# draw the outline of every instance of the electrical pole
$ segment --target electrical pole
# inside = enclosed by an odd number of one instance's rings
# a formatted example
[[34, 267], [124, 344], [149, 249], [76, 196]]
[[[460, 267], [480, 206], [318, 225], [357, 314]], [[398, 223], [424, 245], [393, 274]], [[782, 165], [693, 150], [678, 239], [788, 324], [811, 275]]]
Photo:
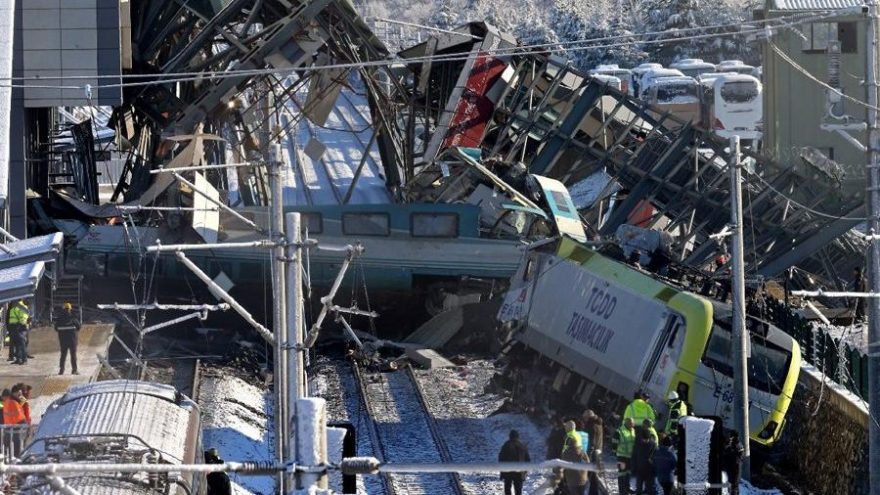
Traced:
[[[880, 171], [880, 129], [878, 129], [877, 58], [877, 0], [868, 0], [867, 5], [867, 21], [866, 25], [867, 45], [866, 87], [868, 108], [867, 113], [868, 142], [867, 147], [867, 176], [866, 200], [868, 216], [868, 226], [871, 236], [868, 256], [867, 273], [869, 280], [869, 291], [874, 292], [880, 291], [880, 242], [876, 237], [880, 232]], [[869, 412], [874, 416], [880, 409], [880, 357], [878, 351], [880, 344], [880, 299], [872, 297], [865, 300], [868, 305], [868, 354]], [[870, 493], [880, 493], [880, 428], [876, 421], [869, 421], [869, 469]]]
[[742, 477], [748, 479], [750, 475], [750, 455], [749, 440], [750, 436], [749, 419], [748, 362], [748, 355], [750, 347], [749, 335], [746, 325], [743, 233], [742, 194], [740, 152], [740, 136], [732, 136], [730, 140], [730, 161], [728, 165], [730, 173], [731, 189], [731, 222], [733, 226], [732, 259], [732, 291], [733, 319], [732, 323], [734, 355], [734, 423], [743, 445]]
[[[286, 321], [286, 295], [284, 271], [285, 250], [284, 239], [283, 193], [281, 179], [281, 166], [280, 145], [271, 145], [270, 113], [271, 86], [264, 82], [266, 93], [261, 103], [262, 123], [260, 138], [260, 146], [267, 169], [269, 181], [269, 208], [271, 241], [276, 243], [272, 250], [270, 263], [272, 278], [273, 311], [272, 315], [273, 331], [275, 342], [274, 351], [273, 384], [275, 388], [275, 424], [276, 436], [275, 440], [276, 460], [283, 464], [287, 459], [288, 442], [287, 419], [287, 403], [285, 349], [287, 340]], [[279, 488], [278, 493], [284, 493], [285, 477], [279, 474], [278, 480]]]
[[[297, 401], [306, 396], [305, 365], [303, 342], [304, 338], [303, 295], [303, 272], [301, 224], [301, 214], [295, 212], [286, 214], [285, 219], [287, 238], [289, 242], [286, 252], [287, 263], [287, 308], [288, 312], [287, 339], [287, 379], [287, 416], [288, 434], [293, 436], [288, 438], [288, 459], [299, 464], [302, 460], [298, 448], [300, 435], [304, 434], [297, 419]], [[288, 493], [292, 493], [299, 488], [296, 480], [289, 480]]]

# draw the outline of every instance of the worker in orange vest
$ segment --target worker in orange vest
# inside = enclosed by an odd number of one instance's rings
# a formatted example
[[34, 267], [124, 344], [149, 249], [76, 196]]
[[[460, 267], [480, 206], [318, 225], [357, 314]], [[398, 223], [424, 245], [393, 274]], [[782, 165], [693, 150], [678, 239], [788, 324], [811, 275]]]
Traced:
[[[4, 399], [3, 404], [3, 424], [7, 427], [13, 425], [28, 425], [27, 420], [22, 403], [20, 401], [22, 397], [22, 391], [20, 385], [16, 384], [12, 389], [11, 395]], [[9, 436], [11, 437], [12, 455], [17, 456], [21, 449], [21, 443], [27, 432], [23, 428], [14, 430], [9, 432]]]

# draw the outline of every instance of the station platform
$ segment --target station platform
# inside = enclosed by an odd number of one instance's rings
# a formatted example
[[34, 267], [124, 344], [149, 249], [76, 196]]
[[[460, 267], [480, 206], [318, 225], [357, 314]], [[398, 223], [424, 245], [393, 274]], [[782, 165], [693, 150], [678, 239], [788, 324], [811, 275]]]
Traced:
[[101, 368], [97, 355], [106, 355], [114, 329], [114, 324], [87, 324], [82, 326], [79, 335], [77, 357], [79, 375], [71, 375], [69, 358], [64, 375], [58, 375], [60, 350], [56, 331], [50, 326], [33, 327], [30, 334], [29, 353], [35, 357], [23, 365], [16, 365], [6, 360], [9, 352], [4, 348], [0, 354], [0, 389], [10, 388], [15, 384], [21, 382], [32, 385], [31, 403], [32, 417], [35, 423], [51, 402], [62, 395], [71, 385], [91, 382], [96, 379]]

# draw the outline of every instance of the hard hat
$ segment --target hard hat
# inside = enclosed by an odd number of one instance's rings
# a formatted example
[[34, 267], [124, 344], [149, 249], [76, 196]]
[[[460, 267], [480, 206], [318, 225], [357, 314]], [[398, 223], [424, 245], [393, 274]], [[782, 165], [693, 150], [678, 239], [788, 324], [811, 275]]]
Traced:
[[69, 302], [64, 302], [63, 305], [63, 309], [68, 310], [72, 310], [73, 307], [71, 303]]
[[669, 392], [667, 399], [670, 401], [678, 400], [679, 397], [676, 391], [675, 392], [674, 390]]

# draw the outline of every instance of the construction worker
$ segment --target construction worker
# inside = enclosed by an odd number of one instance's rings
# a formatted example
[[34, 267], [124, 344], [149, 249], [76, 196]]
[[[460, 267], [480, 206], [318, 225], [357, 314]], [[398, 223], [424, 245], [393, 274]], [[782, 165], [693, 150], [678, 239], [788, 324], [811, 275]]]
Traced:
[[631, 459], [636, 436], [636, 432], [632, 418], [625, 418], [620, 426], [614, 433], [612, 439], [612, 445], [615, 451], [619, 471], [618, 480], [618, 494], [625, 495], [630, 492]]
[[688, 415], [688, 408], [686, 403], [681, 399], [676, 391], [670, 391], [667, 398], [668, 412], [668, 416], [665, 429], [664, 430], [671, 439], [674, 446], [677, 439], [678, 427], [679, 420], [680, 418]]
[[11, 306], [9, 313], [9, 327], [12, 334], [14, 364], [26, 364], [29, 356], [27, 352], [27, 346], [28, 338], [27, 334], [30, 317], [30, 311], [24, 300], [20, 300], [15, 304]]
[[69, 302], [64, 302], [63, 306], [63, 310], [59, 315], [58, 319], [55, 325], [58, 336], [60, 349], [59, 375], [63, 375], [65, 370], [65, 364], [67, 355], [69, 352], [72, 371], [72, 375], [78, 375], [76, 352], [77, 352], [77, 345], [78, 333], [81, 327], [80, 323], [77, 319], [73, 311], [73, 305]]
[[645, 419], [649, 419], [653, 422], [656, 418], [655, 412], [652, 406], [647, 402], [649, 398], [648, 394], [642, 391], [639, 391], [634, 394], [634, 398], [632, 402], [628, 404], [624, 412], [624, 418], [632, 418], [635, 425], [640, 425]]

